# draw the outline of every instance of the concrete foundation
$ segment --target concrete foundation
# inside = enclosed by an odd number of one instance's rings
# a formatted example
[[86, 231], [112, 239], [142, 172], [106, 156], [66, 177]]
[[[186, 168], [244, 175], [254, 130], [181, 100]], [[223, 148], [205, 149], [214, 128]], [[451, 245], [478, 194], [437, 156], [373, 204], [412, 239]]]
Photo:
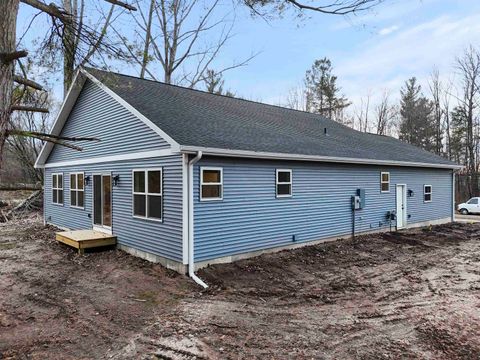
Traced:
[[[308, 246], [345, 239], [350, 238], [352, 235], [344, 235], [346, 236], [341, 236], [326, 238], [298, 243], [255, 251], [227, 256], [199, 262], [195, 264], [196, 270], [215, 264], [228, 263], [257, 256], [264, 254], [271, 253]], [[155, 263], [158, 263], [167, 268], [175, 271], [181, 274], [186, 274], [188, 271], [188, 265], [169, 259], [121, 244], [117, 244], [117, 248], [130, 254]], [[408, 224], [405, 229], [408, 229], [443, 224], [453, 222], [451, 217], [418, 223]], [[363, 235], [377, 233], [388, 232], [390, 228], [384, 228], [356, 234], [357, 235]], [[62, 228], [65, 230], [70, 230], [68, 229]]]

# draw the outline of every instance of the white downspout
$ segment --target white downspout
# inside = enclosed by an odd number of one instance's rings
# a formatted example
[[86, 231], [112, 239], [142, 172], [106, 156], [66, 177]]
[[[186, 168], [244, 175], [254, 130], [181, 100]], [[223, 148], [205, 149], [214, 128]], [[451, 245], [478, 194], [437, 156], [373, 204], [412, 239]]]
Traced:
[[198, 284], [204, 288], [208, 288], [208, 285], [198, 277], [195, 273], [194, 250], [194, 211], [193, 188], [193, 165], [197, 162], [202, 158], [202, 151], [198, 151], [196, 156], [188, 162], [188, 228], [188, 268], [189, 276]]

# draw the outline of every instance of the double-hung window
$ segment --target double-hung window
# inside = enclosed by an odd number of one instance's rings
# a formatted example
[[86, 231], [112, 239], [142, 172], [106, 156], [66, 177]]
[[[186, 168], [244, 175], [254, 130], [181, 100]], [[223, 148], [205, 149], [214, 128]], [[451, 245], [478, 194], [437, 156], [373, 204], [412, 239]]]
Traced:
[[201, 167], [201, 171], [200, 178], [201, 182], [200, 187], [200, 201], [223, 200], [223, 169], [218, 167]]
[[70, 206], [73, 207], [84, 208], [84, 173], [70, 173]]
[[431, 202], [432, 200], [432, 186], [430, 185], [424, 185], [424, 202]]
[[282, 197], [291, 197], [292, 195], [292, 170], [288, 169], [277, 169], [276, 172], [276, 196], [277, 198]]
[[136, 217], [158, 220], [162, 220], [163, 206], [163, 173], [162, 169], [150, 169], [146, 170], [133, 170], [133, 216]]
[[63, 205], [63, 174], [61, 173], [56, 173], [52, 174], [52, 203], [55, 204], [59, 205]]
[[388, 193], [390, 190], [390, 173], [388, 172], [381, 172], [381, 183], [380, 181], [381, 187], [381, 192], [384, 193]]

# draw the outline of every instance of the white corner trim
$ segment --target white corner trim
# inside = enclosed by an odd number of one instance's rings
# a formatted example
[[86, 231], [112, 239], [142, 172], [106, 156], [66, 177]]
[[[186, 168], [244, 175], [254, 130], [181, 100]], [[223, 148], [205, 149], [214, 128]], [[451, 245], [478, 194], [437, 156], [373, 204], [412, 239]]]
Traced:
[[98, 86], [126, 109], [134, 115], [148, 126], [168, 143], [172, 146], [172, 149], [179, 149], [179, 144], [172, 138], [151, 121], [112, 90], [105, 85], [96, 78], [86, 70], [82, 68], [80, 71], [90, 80]]
[[182, 153], [182, 238], [183, 241], [182, 250], [183, 248], [182, 255], [183, 264], [188, 265], [188, 238], [189, 214], [188, 199], [189, 195], [188, 176], [188, 155]]
[[[50, 133], [54, 135], [59, 135], [80, 93], [86, 79], [81, 73], [77, 70], [71, 85], [64, 100], [51, 128]], [[53, 148], [54, 144], [50, 142], [45, 142], [38, 156], [34, 165], [34, 168], [42, 168], [46, 162], [50, 153]]]
[[437, 168], [452, 169], [460, 169], [464, 167], [460, 165], [440, 164], [401, 161], [365, 159], [357, 158], [336, 157], [312, 155], [308, 155], [281, 153], [261, 152], [245, 150], [236, 150], [217, 148], [190, 146], [180, 146], [179, 151], [186, 153], [195, 153], [201, 150], [204, 155], [230, 157], [257, 158], [263, 159], [282, 160], [309, 161], [355, 164], [374, 165], [384, 165], [395, 166], [416, 167]]
[[140, 152], [128, 153], [124, 154], [101, 157], [96, 157], [84, 159], [69, 161], [65, 161], [48, 163], [41, 167], [47, 168], [64, 167], [68, 166], [85, 165], [101, 163], [119, 161], [141, 159], [170, 156], [171, 155], [180, 154], [174, 152], [170, 149], [164, 149], [160, 150], [156, 150]]

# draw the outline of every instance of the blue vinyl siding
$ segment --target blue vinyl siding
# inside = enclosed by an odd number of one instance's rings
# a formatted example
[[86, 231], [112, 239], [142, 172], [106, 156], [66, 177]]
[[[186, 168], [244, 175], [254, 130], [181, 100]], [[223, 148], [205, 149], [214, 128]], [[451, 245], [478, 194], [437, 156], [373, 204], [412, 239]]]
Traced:
[[[195, 262], [225, 256], [291, 244], [293, 234], [301, 242], [351, 234], [352, 224], [351, 198], [359, 187], [366, 190], [366, 207], [357, 212], [356, 221], [357, 232], [376, 230], [390, 226], [385, 219], [386, 212], [396, 208], [396, 198], [395, 184], [406, 184], [414, 193], [413, 197], [407, 197], [407, 223], [411, 224], [451, 217], [452, 207], [452, 170], [354, 165], [237, 159], [225, 159], [208, 157], [201, 160], [194, 168], [195, 236]], [[224, 187], [222, 201], [199, 202], [199, 166], [210, 166], [223, 167]], [[293, 170], [293, 193], [291, 198], [275, 198], [275, 174], [277, 168]], [[380, 193], [380, 171], [390, 171], [390, 193]], [[423, 184], [433, 185], [432, 203], [424, 203], [423, 197]]]
[[134, 152], [154, 150], [168, 148], [170, 145], [156, 133], [91, 81], [87, 80], [78, 98], [60, 135], [70, 137], [95, 137], [102, 140], [98, 142], [86, 141], [74, 143], [83, 148], [81, 152], [61, 146], [55, 146], [50, 155], [47, 162], [55, 162], [75, 159], [76, 160], [95, 157], [116, 155]]
[[[111, 172], [112, 176], [119, 175], [119, 184], [112, 187], [112, 231], [117, 237], [119, 243], [140, 250], [182, 262], [182, 155], [173, 155], [167, 157], [129, 161], [95, 164], [70, 167], [50, 168], [45, 169], [45, 218], [48, 223], [71, 229], [92, 229], [93, 209], [92, 211], [93, 181], [92, 173]], [[163, 168], [163, 222], [132, 218], [132, 169]], [[69, 172], [83, 172], [90, 177], [90, 183], [85, 188], [85, 210], [70, 207], [70, 189]], [[64, 206], [52, 204], [52, 180], [51, 173], [63, 172], [64, 176]]]

